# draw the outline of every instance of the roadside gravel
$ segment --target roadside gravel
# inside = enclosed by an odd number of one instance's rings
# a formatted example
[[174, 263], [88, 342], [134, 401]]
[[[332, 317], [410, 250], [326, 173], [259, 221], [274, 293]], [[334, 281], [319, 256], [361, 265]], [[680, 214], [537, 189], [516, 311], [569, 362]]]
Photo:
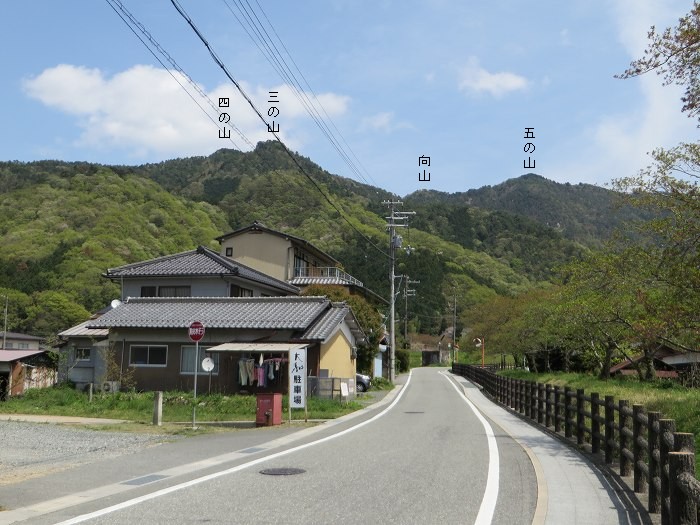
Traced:
[[44, 423], [33, 423], [18, 421], [0, 421], [0, 486], [63, 470], [102, 459], [133, 453], [143, 448], [178, 439], [172, 435], [158, 434], [140, 434], [124, 432], [93, 430], [77, 427]]

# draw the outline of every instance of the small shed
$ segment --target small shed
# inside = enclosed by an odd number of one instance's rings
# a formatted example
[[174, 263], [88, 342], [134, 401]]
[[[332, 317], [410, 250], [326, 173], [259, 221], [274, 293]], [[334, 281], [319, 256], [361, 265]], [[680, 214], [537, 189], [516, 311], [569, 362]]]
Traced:
[[56, 383], [57, 375], [53, 361], [45, 350], [0, 350], [0, 400], [4, 400], [9, 396], [21, 395], [30, 388], [44, 388], [52, 386]]

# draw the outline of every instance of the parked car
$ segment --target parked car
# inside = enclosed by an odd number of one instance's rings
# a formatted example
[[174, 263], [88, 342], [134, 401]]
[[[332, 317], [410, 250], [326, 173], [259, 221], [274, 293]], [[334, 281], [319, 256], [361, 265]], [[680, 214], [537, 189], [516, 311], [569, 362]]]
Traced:
[[362, 374], [356, 373], [356, 388], [357, 392], [365, 392], [369, 389], [371, 380], [370, 376]]

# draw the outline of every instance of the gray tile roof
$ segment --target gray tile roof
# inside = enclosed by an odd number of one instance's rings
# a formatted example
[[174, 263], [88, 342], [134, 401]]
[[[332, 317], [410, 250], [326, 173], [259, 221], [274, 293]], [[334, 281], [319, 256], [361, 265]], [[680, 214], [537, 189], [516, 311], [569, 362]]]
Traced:
[[295, 286], [274, 278], [240, 263], [224, 257], [205, 247], [199, 245], [197, 249], [108, 269], [104, 276], [114, 280], [125, 278], [162, 277], [186, 276], [191, 277], [220, 276], [236, 276], [281, 290], [287, 293], [298, 294], [300, 290]]
[[194, 321], [201, 321], [206, 328], [251, 329], [278, 329], [307, 330], [318, 317], [330, 307], [330, 301], [323, 297], [280, 297], [226, 298], [221, 297], [207, 298], [130, 298], [122, 304], [87, 324], [88, 328], [179, 328], [186, 329]]
[[86, 327], [95, 320], [89, 320], [58, 333], [58, 336], [63, 338], [74, 337], [84, 337], [103, 338], [108, 337], [109, 333], [108, 328], [92, 329]]
[[324, 341], [330, 337], [338, 326], [350, 311], [348, 307], [343, 305], [339, 306], [335, 305], [323, 313], [320, 318], [299, 338], [303, 340], [313, 340]]
[[324, 342], [334, 334], [337, 327], [344, 320], [358, 343], [366, 338], [366, 334], [362, 330], [350, 307], [344, 302], [339, 303], [332, 303], [330, 308], [319, 317], [316, 322], [299, 337], [300, 340], [309, 341], [319, 341]]

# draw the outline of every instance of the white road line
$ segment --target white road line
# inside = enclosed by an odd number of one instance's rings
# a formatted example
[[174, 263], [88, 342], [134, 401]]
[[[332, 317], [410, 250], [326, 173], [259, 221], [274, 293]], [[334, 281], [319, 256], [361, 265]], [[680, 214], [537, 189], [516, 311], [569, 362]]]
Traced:
[[56, 525], [71, 525], [79, 523], [130, 507], [204, 482], [234, 473], [259, 464], [336, 438], [358, 429], [380, 418], [390, 411], [400, 400], [409, 385], [412, 373], [409, 373], [409, 377], [399, 393], [391, 404], [381, 412], [369, 419], [335, 434], [283, 451], [261, 458], [218, 472], [204, 476], [148, 494], [108, 507], [61, 522]]
[[474, 413], [482, 424], [487, 438], [489, 453], [489, 460], [487, 477], [487, 481], [484, 494], [475, 523], [475, 525], [486, 525], [492, 523], [498, 496], [500, 466], [498, 449], [496, 439], [492, 428], [487, 420], [481, 414], [477, 408], [454, 383], [445, 373], [441, 372], [439, 373], [451, 384]]

